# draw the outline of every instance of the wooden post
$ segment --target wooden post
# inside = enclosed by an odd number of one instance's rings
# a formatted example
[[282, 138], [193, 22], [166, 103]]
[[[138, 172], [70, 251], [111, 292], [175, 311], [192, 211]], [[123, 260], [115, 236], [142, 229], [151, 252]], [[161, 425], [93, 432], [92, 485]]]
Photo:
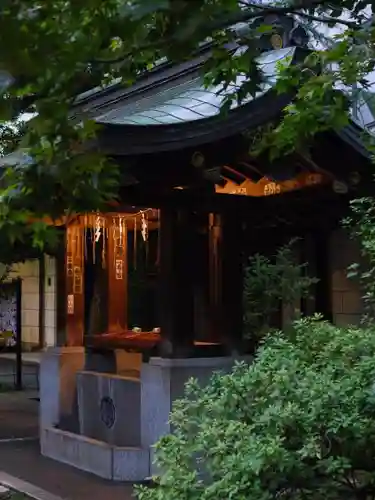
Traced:
[[210, 279], [211, 287], [211, 308], [212, 322], [216, 339], [222, 342], [230, 352], [242, 350], [243, 320], [243, 286], [242, 221], [238, 214], [230, 212], [217, 216], [210, 216], [213, 223], [211, 227], [210, 269], [211, 273]]
[[121, 230], [124, 234], [120, 233], [120, 226], [117, 228], [115, 222], [109, 225], [108, 234], [107, 256], [108, 266], [108, 331], [111, 333], [125, 332], [127, 330], [128, 302], [128, 259], [127, 236], [127, 230], [126, 225], [122, 225]]
[[189, 212], [181, 210], [160, 209], [160, 234], [159, 239], [160, 257], [159, 288], [159, 309], [162, 340], [161, 347], [161, 356], [166, 357], [185, 357], [191, 354], [194, 344], [194, 301], [193, 280], [194, 273], [191, 272], [191, 268], [194, 264], [194, 250], [191, 218]]
[[210, 273], [209, 260], [209, 221], [208, 214], [202, 213], [197, 213], [196, 217], [194, 234], [195, 256], [195, 260], [194, 265], [190, 267], [190, 271], [194, 273], [194, 300], [195, 322], [195, 340], [199, 341], [208, 342], [213, 341], [209, 295], [209, 277]]
[[[301, 244], [301, 263], [306, 264], [305, 273], [308, 277], [315, 278], [316, 276], [316, 264], [314, 244], [314, 239], [312, 238], [310, 233], [306, 233], [303, 238]], [[308, 296], [301, 299], [301, 312], [302, 316], [310, 316], [314, 314], [316, 310], [315, 300], [315, 296], [316, 284], [312, 284], [310, 292]]]
[[241, 350], [243, 330], [243, 255], [242, 248], [243, 244], [242, 231], [242, 220], [239, 213], [230, 212], [222, 215], [222, 246], [221, 250], [222, 270], [222, 311], [223, 339], [231, 352]]
[[67, 322], [67, 298], [66, 287], [67, 283], [66, 274], [66, 237], [64, 233], [64, 237], [60, 240], [55, 257], [56, 263], [56, 289], [57, 293], [56, 302], [56, 346], [65, 346], [67, 342], [67, 334], [66, 330]]
[[331, 236], [331, 231], [328, 229], [319, 229], [314, 233], [316, 266], [316, 275], [319, 280], [316, 285], [316, 294], [315, 298], [316, 312], [322, 314], [324, 318], [329, 321], [333, 321], [332, 306], [332, 276], [330, 248]]
[[67, 346], [83, 346], [84, 326], [84, 268], [83, 245], [83, 233], [81, 228], [77, 226], [67, 226], [66, 231], [65, 273], [66, 279], [66, 342]]
[[220, 312], [222, 301], [222, 279], [221, 256], [222, 232], [222, 221], [219, 215], [211, 213], [209, 216], [209, 297], [210, 311], [209, 315], [210, 329], [210, 337], [212, 341], [221, 342], [222, 340], [222, 335], [220, 323]]

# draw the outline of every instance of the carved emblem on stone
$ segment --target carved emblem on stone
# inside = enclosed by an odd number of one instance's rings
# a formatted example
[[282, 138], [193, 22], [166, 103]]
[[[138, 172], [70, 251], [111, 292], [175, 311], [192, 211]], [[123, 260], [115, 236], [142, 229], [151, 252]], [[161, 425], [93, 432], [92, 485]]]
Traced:
[[101, 419], [105, 426], [109, 429], [113, 427], [115, 423], [116, 419], [116, 409], [113, 401], [111, 397], [106, 396], [101, 399], [100, 406], [100, 415]]

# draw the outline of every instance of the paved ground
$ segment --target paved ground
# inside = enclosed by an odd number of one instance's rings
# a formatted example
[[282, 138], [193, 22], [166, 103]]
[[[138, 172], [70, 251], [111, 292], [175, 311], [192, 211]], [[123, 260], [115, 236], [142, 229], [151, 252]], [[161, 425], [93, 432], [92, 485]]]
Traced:
[[[23, 387], [30, 389], [38, 389], [38, 382], [40, 358], [39, 353], [24, 353], [22, 357], [22, 362], [23, 366], [22, 373]], [[15, 359], [15, 355], [10, 353], [0, 353], [0, 385], [6, 385], [4, 386], [14, 387], [15, 383], [16, 364]]]
[[33, 484], [53, 494], [69, 500], [132, 500], [133, 486], [126, 484], [116, 484], [79, 471], [75, 469], [45, 458], [39, 455], [39, 443], [35, 440], [14, 443], [0, 444], [0, 469], [11, 475]]
[[[34, 485], [62, 498], [72, 500], [131, 500], [133, 491], [132, 485], [124, 483], [113, 483], [79, 471], [75, 469], [43, 457], [39, 454], [39, 445], [37, 437], [38, 429], [38, 402], [32, 399], [38, 394], [34, 392], [24, 392], [20, 393], [0, 393], [0, 470]], [[12, 438], [30, 438], [27, 440], [8, 441]]]
[[3, 439], [20, 438], [24, 438], [37, 437], [39, 432], [38, 419], [38, 403], [35, 399], [39, 396], [36, 391], [17, 392], [13, 391], [11, 392], [0, 393], [0, 444]]
[[[22, 359], [25, 363], [29, 363], [29, 364], [33, 363], [38, 365], [40, 364], [43, 353], [43, 351], [39, 351], [35, 352], [23, 352], [22, 355]], [[12, 360], [15, 362], [16, 358], [16, 354], [11, 352], [1, 352], [0, 355], [0, 360], [3, 359]]]

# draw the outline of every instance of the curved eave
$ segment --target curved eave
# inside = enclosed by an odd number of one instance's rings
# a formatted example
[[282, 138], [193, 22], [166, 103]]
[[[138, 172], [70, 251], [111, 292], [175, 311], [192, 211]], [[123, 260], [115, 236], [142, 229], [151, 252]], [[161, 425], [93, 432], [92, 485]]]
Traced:
[[102, 124], [103, 128], [100, 132], [98, 140], [98, 146], [106, 155], [133, 155], [176, 150], [208, 143], [229, 137], [244, 131], [256, 128], [276, 118], [289, 103], [291, 99], [291, 95], [277, 94], [274, 90], [270, 90], [256, 99], [236, 109], [230, 111], [226, 114], [179, 124], [159, 125], [134, 125]]
[[[98, 141], [100, 149], [108, 155], [132, 155], [175, 150], [207, 143], [228, 137], [238, 133], [258, 127], [276, 118], [291, 100], [291, 95], [280, 95], [271, 87], [270, 89], [244, 104], [231, 110], [224, 115], [219, 113], [208, 117], [178, 123], [152, 124], [137, 124], [113, 122], [97, 117], [96, 121], [102, 128]], [[306, 56], [306, 50], [293, 47], [291, 65], [301, 60]], [[126, 100], [123, 105], [126, 110]], [[150, 100], [150, 94], [146, 97]]]
[[370, 160], [372, 156], [361, 137], [364, 133], [364, 129], [359, 126], [352, 121], [349, 125], [340, 130], [336, 132], [337, 134], [344, 142], [348, 144], [356, 151], [362, 156]]

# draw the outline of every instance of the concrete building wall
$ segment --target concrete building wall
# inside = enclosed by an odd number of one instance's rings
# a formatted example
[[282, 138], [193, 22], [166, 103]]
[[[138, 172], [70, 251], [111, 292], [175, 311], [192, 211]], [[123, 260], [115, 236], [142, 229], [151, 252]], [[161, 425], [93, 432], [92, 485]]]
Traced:
[[[338, 229], [332, 234], [330, 244], [330, 266], [332, 274], [331, 285], [333, 322], [338, 326], [353, 325], [359, 325], [363, 313], [362, 294], [358, 281], [347, 277], [349, 266], [354, 263], [361, 263], [361, 259], [359, 245], [349, 237], [348, 233], [342, 229]], [[298, 317], [298, 311], [300, 304], [299, 299], [294, 307], [283, 306], [282, 311], [282, 324], [284, 328], [291, 322], [293, 317]], [[314, 242], [307, 241], [307, 250], [310, 250], [306, 256], [311, 276], [315, 276], [314, 251]], [[311, 314], [315, 309], [315, 302], [313, 298], [310, 305]], [[299, 262], [299, 256], [296, 252], [296, 262]]]
[[[22, 332], [23, 342], [25, 349], [29, 349], [36, 348], [39, 343], [39, 278], [40, 273], [39, 261], [35, 259], [21, 263], [13, 264], [10, 276], [11, 279], [20, 277], [22, 280]], [[45, 312], [44, 341], [46, 346], [53, 346], [56, 342], [56, 265], [54, 257], [45, 256]]]
[[347, 269], [352, 263], [361, 262], [360, 250], [358, 244], [350, 238], [346, 231], [341, 229], [334, 232], [331, 239], [330, 251], [330, 255], [332, 274], [332, 300], [333, 320], [336, 325], [341, 326], [352, 324], [359, 324], [363, 310], [361, 298], [362, 294], [358, 281], [347, 277]]
[[21, 312], [22, 332], [23, 341], [25, 348], [31, 348], [35, 345], [38, 345], [39, 333], [39, 264], [38, 260], [30, 260], [25, 262], [14, 264], [11, 271], [10, 276], [11, 279], [20, 278], [22, 279], [22, 308]]

